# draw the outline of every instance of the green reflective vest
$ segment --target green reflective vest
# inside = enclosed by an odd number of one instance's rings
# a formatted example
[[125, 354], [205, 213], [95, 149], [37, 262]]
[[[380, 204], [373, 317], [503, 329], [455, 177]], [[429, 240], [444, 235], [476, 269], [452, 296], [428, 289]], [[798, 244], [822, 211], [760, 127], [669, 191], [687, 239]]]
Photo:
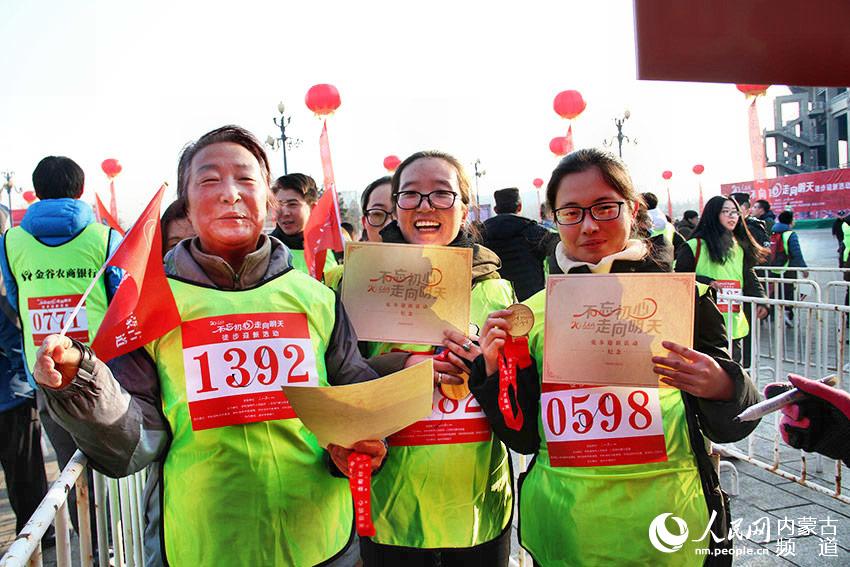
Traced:
[[[371, 538], [378, 543], [423, 549], [444, 548], [468, 548], [493, 540], [508, 526], [513, 506], [512, 481], [508, 454], [503, 444], [494, 437], [484, 414], [471, 394], [458, 402], [444, 397], [437, 386], [434, 393], [434, 408], [432, 415], [389, 438], [390, 448], [382, 472], [373, 478], [372, 514], [377, 536]], [[490, 312], [513, 304], [514, 292], [508, 280], [492, 279], [479, 282], [471, 290], [471, 321], [481, 327]], [[371, 344], [373, 354], [397, 350], [416, 352], [434, 352], [428, 345]]]
[[844, 249], [842, 261], [846, 264], [850, 259], [850, 225], [846, 221], [841, 224], [843, 239]]
[[[107, 258], [108, 252], [109, 228], [97, 222], [89, 225], [76, 236], [64, 244], [53, 246], [44, 244], [20, 227], [11, 228], [6, 234], [5, 247], [10, 269], [18, 288], [18, 312], [20, 316], [25, 357], [30, 370], [34, 367], [36, 353], [47, 335], [61, 332], [77, 303]], [[88, 345], [94, 339], [107, 308], [105, 277], [100, 277], [70, 327], [67, 336]]]
[[[301, 272], [309, 275], [309, 273], [304, 256], [304, 250], [302, 249], [298, 250], [289, 248], [291, 255], [291, 266]], [[329, 269], [338, 265], [332, 250], [328, 250], [326, 256], [324, 267], [324, 271], [327, 273]]]
[[659, 229], [652, 229], [650, 236], [654, 237], [660, 234], [663, 234], [664, 238], [669, 244], [673, 245], [673, 240], [675, 229], [671, 223], [667, 222], [663, 228]]
[[[708, 539], [697, 542], [708, 523], [709, 516], [694, 451], [705, 449], [692, 447], [681, 392], [672, 388], [642, 389], [657, 392], [663, 424], [663, 445], [667, 460], [652, 462], [603, 466], [554, 466], [550, 460], [550, 447], [544, 420], [551, 419], [554, 404], [547, 402], [569, 390], [543, 385], [538, 425], [541, 443], [539, 452], [521, 484], [519, 498], [520, 542], [540, 565], [598, 566], [608, 565], [702, 565], [706, 557], [696, 551], [709, 547]], [[685, 521], [691, 534], [677, 552], [665, 553], [652, 546], [648, 536], [650, 525], [657, 516], [668, 512]], [[524, 302], [535, 314], [535, 324], [529, 335], [529, 349], [536, 362], [539, 376], [543, 376], [543, 359], [546, 293], [544, 289]], [[580, 396], [565, 401], [565, 408], [583, 408]], [[622, 421], [631, 418], [629, 405], [623, 400]], [[578, 424], [577, 419], [568, 418], [561, 423], [566, 429]], [[675, 526], [671, 519], [666, 528], [675, 533]], [[580, 391], [587, 393], [595, 389], [591, 387]], [[596, 420], [605, 417], [596, 412]], [[594, 450], [591, 442], [586, 450]], [[611, 401], [604, 405], [610, 409]]]
[[[722, 284], [728, 285], [730, 289], [738, 289], [742, 293], [744, 274], [744, 253], [740, 245], [733, 238], [733, 244], [730, 256], [724, 264], [717, 264], [711, 258], [705, 245], [700, 245], [701, 251], [697, 256], [697, 239], [691, 239], [686, 242], [696, 258], [695, 272], [697, 276], [703, 276], [711, 278]], [[732, 312], [728, 312], [728, 304], [719, 300], [717, 307], [724, 316], [729, 334], [734, 339], [745, 337], [749, 332], [749, 325], [741, 305], [732, 305]]]
[[163, 462], [162, 525], [165, 553], [170, 565], [246, 565], [266, 566], [313, 565], [329, 559], [345, 548], [352, 534], [353, 514], [347, 479], [331, 477], [316, 438], [295, 416], [279, 387], [286, 385], [328, 386], [324, 357], [334, 324], [334, 293], [299, 271], [291, 270], [253, 289], [240, 291], [219, 290], [168, 279], [181, 315], [182, 325], [144, 347], [156, 363], [161, 388], [162, 408], [173, 438]]

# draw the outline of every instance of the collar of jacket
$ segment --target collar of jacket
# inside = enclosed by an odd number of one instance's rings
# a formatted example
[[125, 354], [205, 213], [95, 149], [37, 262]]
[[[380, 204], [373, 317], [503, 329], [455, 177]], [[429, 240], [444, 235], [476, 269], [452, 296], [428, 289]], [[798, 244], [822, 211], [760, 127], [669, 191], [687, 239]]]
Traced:
[[287, 235], [279, 226], [275, 226], [275, 228], [270, 235], [271, 236], [276, 238], [292, 250], [304, 250], [304, 239], [303, 232], [300, 232], [294, 235]]
[[256, 251], [247, 255], [238, 273], [223, 258], [203, 252], [200, 248], [197, 237], [183, 241], [167, 254], [164, 261], [166, 273], [188, 281], [221, 289], [233, 290], [250, 289], [290, 268], [290, 252], [279, 242], [261, 233]]
[[95, 220], [91, 205], [77, 199], [67, 198], [48, 199], [31, 204], [21, 222], [21, 227], [30, 234], [38, 238], [51, 237], [71, 237], [76, 235]]
[[[490, 250], [474, 242], [472, 237], [466, 230], [462, 229], [449, 246], [471, 248], [473, 252], [472, 267], [472, 280], [473, 284], [483, 280], [499, 278], [498, 270], [501, 266], [498, 256]], [[390, 243], [407, 243], [396, 221], [392, 221], [379, 232], [383, 241]]]

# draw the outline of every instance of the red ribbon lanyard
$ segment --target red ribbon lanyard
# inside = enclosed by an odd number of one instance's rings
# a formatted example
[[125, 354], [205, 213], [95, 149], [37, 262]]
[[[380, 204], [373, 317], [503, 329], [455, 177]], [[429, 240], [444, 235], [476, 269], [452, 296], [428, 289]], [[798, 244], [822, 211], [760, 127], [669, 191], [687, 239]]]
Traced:
[[[522, 411], [517, 398], [517, 385], [516, 374], [517, 364], [521, 368], [528, 367], [531, 363], [527, 337], [514, 337], [508, 336], [502, 352], [499, 357], [499, 407], [507, 427], [513, 430], [521, 430], [524, 421]], [[513, 389], [513, 395], [517, 408], [518, 413], [514, 414], [510, 400], [510, 385]]]
[[371, 518], [371, 457], [362, 453], [353, 452], [348, 456], [349, 474], [349, 484], [354, 504], [356, 528], [358, 535], [371, 537], [377, 534]]

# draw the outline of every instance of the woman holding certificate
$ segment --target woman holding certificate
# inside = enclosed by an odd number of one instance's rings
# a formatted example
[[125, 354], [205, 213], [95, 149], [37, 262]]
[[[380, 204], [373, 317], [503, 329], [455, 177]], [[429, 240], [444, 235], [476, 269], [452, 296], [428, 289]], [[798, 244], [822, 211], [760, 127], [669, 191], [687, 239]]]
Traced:
[[[680, 309], [694, 309], [694, 349], [664, 340], [665, 357], [647, 355], [646, 367], [668, 387], [580, 386], [589, 374], [571, 376], [569, 363], [556, 369], [573, 383], [551, 383], [544, 374], [544, 356], [557, 357], [558, 352], [543, 352], [547, 291], [541, 291], [517, 308], [491, 313], [481, 332], [482, 357], [477, 359], [469, 384], [499, 437], [514, 451], [537, 454], [520, 485], [520, 541], [539, 565], [702, 565], [710, 552], [729, 546], [727, 501], [706, 450], [705, 437], [720, 443], [743, 439], [756, 425], [732, 422], [742, 409], [759, 401], [757, 391], [740, 366], [728, 357], [722, 319], [714, 303], [703, 293], [696, 293], [695, 305], [682, 305]], [[569, 281], [575, 295], [601, 274], [630, 274], [672, 272], [672, 251], [664, 239], [647, 240], [640, 237], [646, 211], [622, 162], [611, 154], [592, 148], [569, 153], [555, 169], [547, 187], [547, 202], [553, 209], [561, 239], [556, 249], [557, 265], [564, 274], [587, 274]], [[518, 341], [517, 335], [526, 335], [531, 358], [517, 358], [514, 388], [504, 388], [507, 363], [500, 361], [505, 349]], [[573, 315], [553, 310], [550, 323], [559, 325]], [[598, 385], [613, 359], [605, 359], [593, 381]], [[713, 560], [731, 562], [731, 555], [717, 555]], [[572, 348], [571, 341], [548, 348]], [[620, 354], [605, 343], [610, 355]]]
[[[435, 356], [435, 389], [432, 415], [389, 438], [390, 449], [383, 470], [373, 478], [372, 514], [377, 535], [360, 543], [365, 565], [449, 566], [454, 565], [507, 566], [510, 550], [510, 521], [512, 509], [512, 481], [508, 455], [504, 445], [495, 438], [483, 413], [469, 393], [463, 386], [466, 367], [461, 359], [472, 360], [480, 351], [473, 341], [457, 332], [447, 332], [445, 344], [453, 346]], [[470, 183], [459, 160], [439, 151], [414, 153], [400, 164], [392, 180], [392, 197], [397, 218], [379, 233], [384, 242], [471, 248], [472, 254], [471, 323], [481, 325], [490, 311], [510, 305], [514, 294], [509, 282], [498, 277], [499, 259], [493, 252], [473, 242], [466, 224], [470, 201]], [[414, 353], [408, 365], [435, 354], [434, 347], [406, 344], [370, 343], [371, 355], [400, 350]]]

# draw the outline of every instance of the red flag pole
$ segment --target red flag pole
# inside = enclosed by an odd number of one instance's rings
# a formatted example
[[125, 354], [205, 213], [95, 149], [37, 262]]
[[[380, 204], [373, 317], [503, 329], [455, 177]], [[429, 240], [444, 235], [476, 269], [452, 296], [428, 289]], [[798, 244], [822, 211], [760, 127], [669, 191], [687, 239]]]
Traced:
[[110, 178], [110, 192], [111, 196], [110, 205], [110, 211], [109, 211], [113, 218], [117, 220], [118, 216], [117, 203], [114, 182], [114, 178]]
[[668, 181], [666, 189], [667, 190], [668, 210], [668, 216], [672, 219], [674, 218], [673, 213], [673, 208], [672, 204], [670, 187]]

